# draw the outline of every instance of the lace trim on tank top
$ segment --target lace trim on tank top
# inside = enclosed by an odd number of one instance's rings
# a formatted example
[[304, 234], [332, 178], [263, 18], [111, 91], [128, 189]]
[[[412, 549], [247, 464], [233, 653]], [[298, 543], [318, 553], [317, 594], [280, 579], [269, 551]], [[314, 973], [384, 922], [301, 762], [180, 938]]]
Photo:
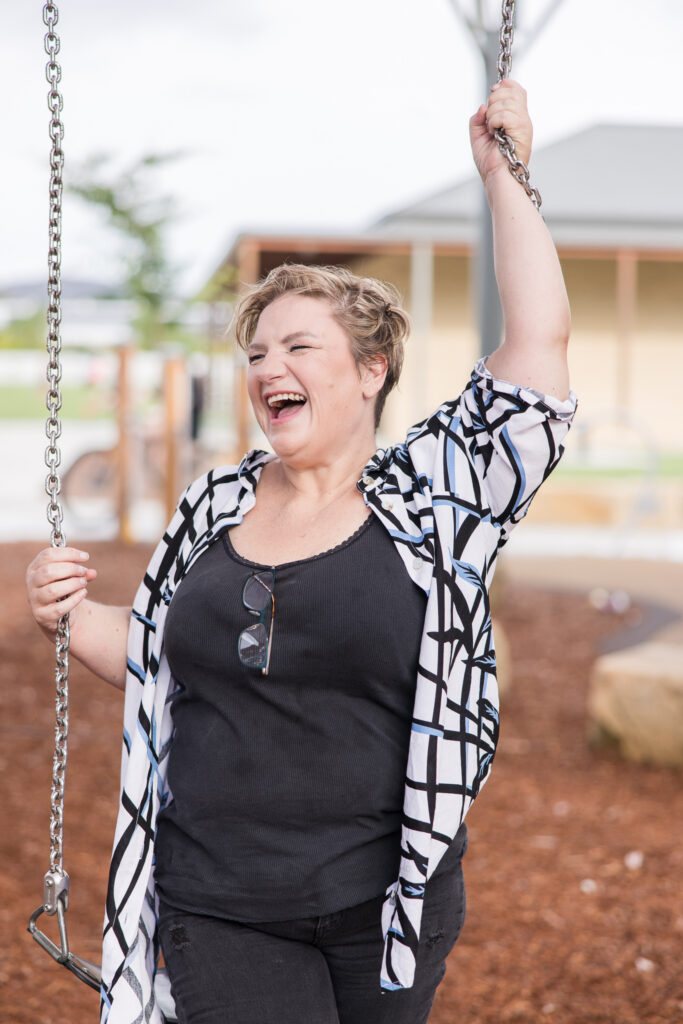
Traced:
[[310, 562], [327, 557], [345, 549], [360, 537], [377, 517], [371, 512], [360, 526], [348, 537], [333, 547], [317, 554], [305, 558], [292, 560], [274, 565], [257, 562], [247, 558], [236, 551], [230, 538], [230, 529], [224, 530], [220, 535], [226, 555], [235, 561], [262, 569], [272, 569], [276, 570], [291, 566]]

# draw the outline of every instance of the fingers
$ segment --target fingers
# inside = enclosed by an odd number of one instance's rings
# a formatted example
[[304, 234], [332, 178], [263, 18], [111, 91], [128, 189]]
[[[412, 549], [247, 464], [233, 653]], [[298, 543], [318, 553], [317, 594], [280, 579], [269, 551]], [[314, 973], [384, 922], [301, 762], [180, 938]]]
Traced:
[[508, 117], [518, 122], [522, 122], [528, 119], [528, 115], [525, 109], [521, 109], [513, 104], [507, 102], [505, 97], [499, 98], [492, 98], [487, 106], [486, 115], [486, 120], [490, 127], [492, 119], [499, 118], [501, 113], [507, 113]]
[[519, 84], [511, 80], [504, 80], [492, 86], [486, 110], [486, 124], [488, 131], [492, 134], [499, 129], [503, 129], [516, 144], [521, 158], [526, 162], [530, 153], [533, 134], [533, 129], [528, 113], [526, 92]]
[[41, 627], [54, 630], [60, 618], [79, 604], [86, 596], [88, 583], [97, 576], [96, 570], [86, 567], [83, 563], [89, 556], [77, 548], [45, 548], [29, 565], [26, 575], [27, 596], [31, 612], [36, 621]]
[[517, 135], [527, 130], [528, 119], [521, 116], [515, 111], [503, 105], [496, 105], [488, 109], [486, 117], [486, 122], [489, 132], [493, 133], [498, 129], [503, 128], [508, 134]]
[[89, 581], [95, 578], [97, 574], [96, 570], [70, 561], [51, 560], [38, 564], [32, 563], [27, 573], [27, 582], [31, 582], [33, 586], [42, 587], [63, 579], [72, 578], [84, 578]]
[[62, 600], [73, 592], [87, 588], [87, 580], [83, 577], [78, 578], [70, 577], [56, 582], [44, 585], [39, 588], [38, 600], [41, 605], [47, 605], [62, 601]]
[[74, 591], [64, 598], [54, 603], [43, 606], [37, 606], [33, 614], [38, 625], [49, 631], [56, 631], [60, 618], [70, 613], [87, 597], [87, 590], [83, 587]]
[[[27, 572], [27, 587], [33, 589], [48, 588], [48, 594], [51, 595], [50, 586], [62, 580], [84, 580], [89, 582], [97, 576], [97, 571], [82, 564], [82, 555], [76, 549], [58, 548], [45, 550], [38, 555], [29, 566]], [[75, 556], [79, 561], [72, 560]]]
[[470, 119], [470, 136], [473, 138], [488, 134], [488, 129], [486, 123], [486, 104], [482, 103], [479, 109]]
[[63, 547], [49, 547], [40, 551], [30, 564], [29, 568], [34, 565], [54, 561], [71, 561], [81, 563], [88, 561], [90, 556], [87, 552], [71, 547], [65, 546]]
[[512, 79], [504, 79], [493, 84], [490, 90], [490, 94], [497, 93], [501, 95], [507, 95], [514, 98], [514, 102], [518, 102], [526, 106], [527, 100], [527, 95], [526, 91], [519, 83]]
[[527, 124], [531, 127], [527, 106], [527, 98], [525, 90], [517, 83], [511, 80], [504, 80], [494, 84], [491, 88], [487, 104], [482, 104], [470, 120], [470, 128], [477, 128], [485, 125], [491, 133], [501, 127], [510, 128], [514, 126]]
[[526, 99], [526, 95], [523, 90], [514, 83], [501, 82], [492, 87], [487, 106], [487, 121], [490, 127], [500, 127], [504, 116], [507, 115], [508, 120], [521, 123], [529, 120]]

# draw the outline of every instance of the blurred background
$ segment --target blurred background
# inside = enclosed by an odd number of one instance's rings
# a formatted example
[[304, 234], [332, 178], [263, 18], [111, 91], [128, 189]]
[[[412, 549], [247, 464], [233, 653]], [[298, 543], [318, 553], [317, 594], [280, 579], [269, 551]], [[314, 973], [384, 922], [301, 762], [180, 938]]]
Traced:
[[[468, 119], [486, 95], [498, 42], [499, 4], [490, 0], [348, 0], [343, 8], [308, 0], [195, 0], [122, 0], [108, 17], [98, 5], [72, 0], [60, 11], [64, 140], [62, 493], [67, 539], [89, 548], [102, 571], [96, 599], [127, 603], [183, 486], [200, 472], [263, 444], [245, 399], [245, 365], [229, 330], [240, 292], [282, 260], [338, 264], [397, 284], [415, 323], [401, 386], [388, 400], [379, 443], [401, 440], [406, 428], [464, 387], [476, 357], [495, 348], [499, 335], [481, 196], [469, 152]], [[530, 171], [562, 261], [574, 318], [569, 365], [580, 408], [562, 460], [504, 553], [496, 599], [505, 716], [498, 774], [472, 817], [471, 916], [435, 1010], [444, 1021], [683, 1021], [680, 767], [683, 763], [683, 426], [679, 393], [683, 372], [683, 119], [678, 69], [683, 7], [674, 0], [518, 0], [512, 75], [526, 87], [536, 136]], [[0, 40], [0, 82], [6, 95], [0, 221], [0, 431], [6, 463], [0, 478], [0, 558], [3, 569], [0, 681], [7, 785], [4, 812], [21, 827], [4, 832], [5, 856], [14, 867], [0, 914], [10, 936], [0, 982], [8, 996], [0, 1021], [82, 1019], [93, 1008], [30, 942], [21, 930], [45, 871], [50, 740], [50, 653], [23, 611], [23, 568], [50, 536], [44, 513], [45, 328], [49, 147], [41, 6], [16, 5]], [[76, 806], [71, 860], [86, 899], [85, 954], [95, 960], [107, 854], [113, 827], [118, 753], [118, 700], [76, 668], [72, 786]], [[20, 990], [38, 977], [69, 1011], [41, 1008]], [[101, 798], [106, 829], [91, 819], [92, 800]], [[469, 978], [467, 997], [455, 979], [461, 969]], [[97, 735], [102, 718], [112, 714], [106, 738]]]
[[[106, 25], [97, 9], [80, 0], [61, 11], [65, 146], [63, 293], [65, 499], [79, 535], [151, 538], [159, 534], [184, 479], [207, 463], [230, 461], [260, 437], [252, 428], [243, 388], [244, 365], [227, 331], [239, 291], [282, 260], [337, 263], [396, 282], [412, 314], [415, 328], [400, 389], [388, 402], [380, 440], [392, 440], [465, 383], [476, 356], [496, 345], [495, 296], [486, 285], [480, 227], [482, 200], [469, 155], [468, 118], [486, 94], [483, 54], [497, 49], [499, 13], [496, 0], [429, 0], [425, 3], [350, 0], [342, 12], [305, 0], [284, 7], [271, 0], [246, 5], [200, 0], [189, 19], [183, 3], [123, 3]], [[595, 5], [586, 0], [519, 0], [512, 74], [525, 84], [536, 129], [531, 178], [542, 188], [543, 213], [560, 250], [572, 307], [571, 381], [580, 398], [580, 415], [564, 462], [538, 499], [516, 547], [554, 550], [682, 558], [683, 454], [677, 396], [683, 358], [679, 328], [683, 291], [683, 200], [678, 180], [683, 143], [676, 51], [683, 11], [674, 0], [655, 0], [646, 14], [636, 0]], [[10, 462], [3, 489], [22, 472], [22, 484], [3, 502], [2, 537], [41, 536], [41, 445], [46, 245], [48, 144], [42, 25], [23, 4], [2, 39], [2, 80], [13, 98], [4, 123], [13, 158], [5, 161], [0, 208], [5, 243], [0, 250], [0, 416]], [[78, 457], [95, 449], [105, 454], [70, 471]]]

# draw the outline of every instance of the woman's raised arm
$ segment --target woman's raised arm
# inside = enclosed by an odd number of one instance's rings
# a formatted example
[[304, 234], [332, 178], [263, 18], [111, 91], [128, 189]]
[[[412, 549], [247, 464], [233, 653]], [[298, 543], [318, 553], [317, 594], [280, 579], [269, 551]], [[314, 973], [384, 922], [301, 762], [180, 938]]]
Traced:
[[511, 175], [493, 133], [498, 128], [504, 128], [515, 144], [517, 155], [528, 165], [531, 149], [532, 127], [527, 109], [526, 94], [518, 83], [507, 79], [493, 87], [487, 105], [482, 105], [470, 121], [470, 135], [474, 160], [483, 181], [492, 214], [495, 270], [504, 318], [504, 342], [487, 360], [487, 367], [493, 375], [521, 386], [528, 386], [564, 401], [569, 393], [567, 350], [570, 327], [569, 303], [556, 249], [545, 223], [519, 183]]

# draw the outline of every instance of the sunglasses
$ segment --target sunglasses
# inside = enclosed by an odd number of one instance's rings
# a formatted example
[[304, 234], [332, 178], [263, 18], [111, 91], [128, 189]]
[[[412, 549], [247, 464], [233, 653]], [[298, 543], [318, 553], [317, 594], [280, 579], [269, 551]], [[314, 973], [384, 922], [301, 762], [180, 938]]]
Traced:
[[[243, 604], [249, 611], [259, 615], [259, 622], [245, 628], [238, 636], [238, 655], [242, 664], [251, 668], [261, 669], [263, 675], [267, 675], [268, 671], [274, 619], [274, 569], [253, 574], [245, 582], [242, 595]], [[270, 625], [267, 629], [265, 622], [267, 611], [271, 607]]]

